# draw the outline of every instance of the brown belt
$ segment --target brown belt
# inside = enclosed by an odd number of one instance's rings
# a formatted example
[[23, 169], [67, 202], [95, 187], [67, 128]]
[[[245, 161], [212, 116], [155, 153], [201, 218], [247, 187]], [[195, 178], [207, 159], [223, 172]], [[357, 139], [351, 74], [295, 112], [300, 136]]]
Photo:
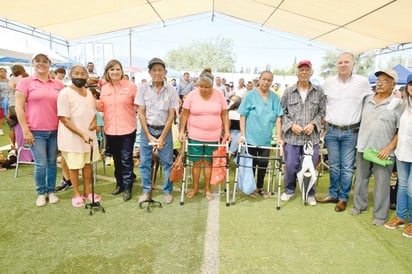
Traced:
[[328, 124], [330, 127], [341, 130], [350, 130], [356, 128], [358, 128], [360, 126], [360, 122], [355, 124], [350, 125], [340, 126], [329, 123]]

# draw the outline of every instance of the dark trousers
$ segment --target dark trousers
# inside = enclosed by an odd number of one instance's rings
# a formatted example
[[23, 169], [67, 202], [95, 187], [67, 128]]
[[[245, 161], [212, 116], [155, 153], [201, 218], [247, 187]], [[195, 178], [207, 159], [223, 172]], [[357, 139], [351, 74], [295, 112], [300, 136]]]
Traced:
[[[263, 188], [266, 171], [268, 165], [268, 161], [267, 159], [263, 159], [253, 158], [253, 171], [255, 175], [256, 173], [256, 166], [258, 167], [257, 170], [257, 187], [258, 189]], [[249, 147], [248, 150], [249, 154], [253, 156], [268, 157], [270, 152], [270, 149], [256, 148]]]
[[133, 170], [134, 165], [133, 160], [133, 149], [136, 135], [136, 131], [132, 132], [132, 133], [124, 135], [110, 135], [106, 134], [106, 138], [108, 151], [113, 157], [114, 163], [114, 173], [116, 180], [117, 187], [120, 187], [122, 190], [127, 189], [132, 189], [134, 179]]

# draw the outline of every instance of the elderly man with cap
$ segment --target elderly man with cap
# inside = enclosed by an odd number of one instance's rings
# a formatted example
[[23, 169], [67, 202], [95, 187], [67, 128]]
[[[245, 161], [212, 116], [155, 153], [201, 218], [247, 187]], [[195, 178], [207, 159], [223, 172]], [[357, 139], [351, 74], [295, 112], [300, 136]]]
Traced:
[[173, 202], [172, 189], [172, 184], [169, 180], [170, 171], [173, 163], [173, 146], [172, 133], [171, 129], [174, 118], [175, 109], [179, 107], [178, 96], [175, 88], [164, 80], [166, 76], [167, 72], [165, 64], [163, 60], [159, 58], [154, 58], [149, 61], [148, 66], [151, 80], [141, 86], [139, 91], [135, 99], [135, 104], [139, 106], [139, 115], [142, 131], [140, 143], [140, 163], [139, 167], [142, 183], [143, 193], [139, 200], [141, 202], [148, 200], [150, 196], [151, 188], [152, 152], [152, 145], [156, 145], [158, 153], [162, 163], [164, 175], [163, 192], [165, 196], [165, 203], [169, 204]]
[[337, 212], [345, 211], [352, 184], [352, 180], [356, 153], [356, 144], [358, 136], [363, 100], [367, 95], [372, 94], [367, 77], [352, 73], [355, 64], [354, 57], [351, 53], [344, 52], [338, 56], [336, 64], [338, 75], [326, 79], [323, 85], [323, 89], [326, 96], [326, 114], [325, 119], [327, 123], [326, 128], [325, 142], [328, 150], [328, 162], [330, 170], [330, 181], [329, 194], [325, 197], [316, 200], [321, 203], [336, 203], [335, 210]]
[[[361, 118], [361, 122], [357, 144], [357, 148], [356, 163], [357, 171], [354, 193], [354, 206], [351, 210], [351, 215], [358, 215], [367, 210], [368, 202], [368, 188], [369, 180], [373, 171], [374, 181], [374, 191], [373, 195], [374, 201], [374, 216], [373, 225], [382, 226], [384, 225], [388, 215], [390, 199], [390, 186], [391, 174], [393, 167], [394, 150], [397, 144], [397, 134], [399, 119], [403, 109], [402, 99], [395, 97], [392, 92], [397, 83], [398, 78], [396, 72], [391, 69], [386, 69], [375, 72], [377, 77], [376, 86], [376, 93], [365, 98]], [[391, 159], [393, 162], [386, 165], [374, 162], [369, 158], [365, 160], [365, 152], [368, 148], [378, 151], [377, 158], [384, 160]]]
[[[307, 60], [303, 60], [298, 63], [296, 72], [298, 79], [297, 83], [287, 88], [282, 96], [281, 101], [283, 111], [282, 122], [283, 139], [285, 143], [285, 159], [286, 169], [284, 181], [285, 187], [285, 191], [281, 196], [281, 201], [287, 201], [294, 195], [296, 186], [296, 176], [300, 166], [300, 160], [303, 153], [303, 145], [308, 140], [312, 142], [314, 151], [312, 158], [313, 164], [315, 167], [318, 161], [320, 133], [322, 129], [322, 121], [325, 115], [325, 97], [322, 88], [311, 83], [310, 79], [313, 73], [311, 61]], [[314, 185], [309, 192], [308, 203], [313, 206], [317, 204], [314, 197], [315, 189]]]

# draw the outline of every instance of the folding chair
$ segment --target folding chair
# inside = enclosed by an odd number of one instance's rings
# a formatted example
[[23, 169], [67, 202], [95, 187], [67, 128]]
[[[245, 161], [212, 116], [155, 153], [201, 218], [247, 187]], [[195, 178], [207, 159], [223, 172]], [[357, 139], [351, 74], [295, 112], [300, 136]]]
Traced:
[[24, 144], [24, 145], [18, 148], [17, 152], [16, 163], [15, 174], [15, 178], [17, 178], [18, 174], [18, 169], [20, 164], [29, 164], [34, 165], [34, 161], [21, 161], [20, 158], [24, 150], [25, 151], [29, 151], [31, 153], [30, 147], [28, 145]]

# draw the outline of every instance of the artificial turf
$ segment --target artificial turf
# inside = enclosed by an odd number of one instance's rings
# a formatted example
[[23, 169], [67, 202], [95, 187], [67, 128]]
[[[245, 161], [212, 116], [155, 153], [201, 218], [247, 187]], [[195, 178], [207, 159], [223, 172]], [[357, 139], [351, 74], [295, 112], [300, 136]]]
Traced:
[[[14, 169], [0, 173], [0, 273], [201, 273], [205, 255], [204, 250], [208, 214], [216, 214], [218, 225], [218, 273], [410, 273], [412, 240], [401, 236], [402, 230], [390, 230], [372, 225], [372, 204], [367, 212], [357, 216], [351, 216], [348, 210], [341, 213], [334, 212], [332, 204], [319, 204], [314, 207], [304, 206], [298, 196], [286, 203], [281, 202], [281, 210], [276, 210], [277, 199], [273, 196], [265, 200], [259, 198], [254, 200], [239, 192], [235, 205], [227, 207], [223, 195], [220, 199], [218, 208], [219, 212], [209, 211], [208, 202], [201, 194], [190, 200], [186, 199], [183, 206], [179, 205], [179, 191], [174, 192], [174, 204], [153, 208], [150, 212], [139, 208], [137, 200], [141, 192], [139, 181], [134, 185], [132, 201], [124, 202], [121, 196], [114, 196], [110, 194], [114, 187], [112, 167], [107, 167], [106, 176], [99, 176], [95, 191], [103, 196], [102, 204], [107, 212], [94, 211], [93, 216], [89, 216], [89, 210], [71, 207], [72, 189], [57, 194], [61, 199], [58, 204], [39, 208], [35, 206], [36, 195], [33, 179], [33, 166], [23, 165], [19, 169], [19, 177], [14, 179]], [[319, 180], [317, 192], [327, 194], [328, 173]], [[163, 196], [160, 190], [156, 190], [153, 197], [162, 202]], [[7, 144], [7, 138], [0, 136], [0, 146]], [[98, 174], [103, 175], [102, 165], [98, 165]], [[351, 208], [352, 195], [347, 207]], [[390, 211], [390, 217], [394, 215], [394, 211]]]

